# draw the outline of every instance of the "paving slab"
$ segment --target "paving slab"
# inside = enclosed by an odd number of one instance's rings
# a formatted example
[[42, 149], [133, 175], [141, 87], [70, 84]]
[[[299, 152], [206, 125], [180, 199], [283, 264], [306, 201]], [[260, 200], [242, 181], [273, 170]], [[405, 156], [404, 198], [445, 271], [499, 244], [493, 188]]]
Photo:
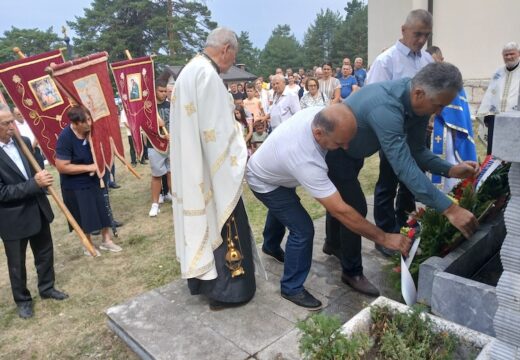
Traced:
[[[208, 302], [204, 297], [190, 295], [185, 280], [180, 279], [157, 289], [145, 293], [107, 310], [108, 324], [142, 359], [219, 359], [294, 360], [299, 359], [297, 321], [306, 319], [312, 313], [280, 297], [280, 281], [283, 271], [283, 266], [270, 257], [260, 253], [268, 274], [268, 280], [257, 277], [257, 287], [255, 297], [246, 306], [218, 311], [209, 311]], [[305, 287], [324, 303], [324, 313], [337, 315], [343, 322], [348, 320], [373, 299], [356, 292], [341, 282], [341, 266], [337, 259], [321, 252], [325, 235], [325, 217], [315, 221], [315, 237], [313, 247], [313, 262]], [[365, 275], [378, 286], [384, 296], [392, 295], [381, 268], [390, 262], [375, 250], [372, 242], [364, 239], [362, 245], [363, 262]], [[369, 200], [369, 221], [372, 216], [371, 198]]]

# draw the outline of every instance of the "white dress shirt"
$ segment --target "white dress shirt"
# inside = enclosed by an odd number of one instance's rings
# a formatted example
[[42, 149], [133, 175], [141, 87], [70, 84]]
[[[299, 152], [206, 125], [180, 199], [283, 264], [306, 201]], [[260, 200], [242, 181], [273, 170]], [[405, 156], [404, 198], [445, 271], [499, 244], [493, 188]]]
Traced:
[[0, 146], [11, 159], [17, 166], [26, 179], [28, 179], [29, 178], [18, 150], [14, 143], [12, 139], [6, 144], [0, 141]]
[[405, 77], [409, 77], [411, 78], [426, 65], [433, 62], [433, 59], [430, 54], [423, 50], [418, 53], [415, 53], [400, 41], [397, 41], [395, 45], [391, 47], [377, 57], [374, 61], [369, 70], [365, 84], [370, 84], [382, 81], [401, 79]]

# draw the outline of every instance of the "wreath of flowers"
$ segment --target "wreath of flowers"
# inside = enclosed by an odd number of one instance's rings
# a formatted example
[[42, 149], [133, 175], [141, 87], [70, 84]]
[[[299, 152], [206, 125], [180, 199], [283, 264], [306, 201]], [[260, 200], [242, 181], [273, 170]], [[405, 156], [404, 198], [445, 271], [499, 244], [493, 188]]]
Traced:
[[[420, 264], [430, 257], [435, 256], [445, 256], [461, 244], [465, 239], [459, 231], [449, 222], [447, 218], [434, 209], [426, 207], [410, 214], [406, 226], [401, 228], [401, 233], [413, 241], [420, 237], [421, 241], [418, 249], [409, 269], [417, 285], [417, 282]], [[509, 173], [510, 163], [501, 163], [485, 181], [480, 188], [476, 191], [477, 180], [473, 178], [468, 178], [458, 183], [448, 195], [453, 202], [470, 211], [481, 221], [486, 217], [496, 216], [505, 205], [509, 197], [508, 171]], [[389, 281], [396, 290], [400, 290], [400, 256], [396, 255], [391, 260], [389, 275]]]

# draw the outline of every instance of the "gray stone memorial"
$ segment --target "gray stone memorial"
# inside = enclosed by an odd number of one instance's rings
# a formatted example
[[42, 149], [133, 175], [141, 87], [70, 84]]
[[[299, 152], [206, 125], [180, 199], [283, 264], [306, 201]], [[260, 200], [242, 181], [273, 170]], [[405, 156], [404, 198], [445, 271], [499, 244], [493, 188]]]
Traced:
[[431, 257], [420, 265], [418, 287], [418, 301], [430, 306], [433, 314], [483, 333], [494, 336], [493, 320], [498, 306], [495, 284], [489, 284], [476, 280], [475, 274], [499, 253], [505, 234], [504, 218], [500, 216], [492, 221], [481, 225], [479, 229], [471, 238], [464, 242], [456, 249], [442, 258], [438, 257]]
[[491, 350], [492, 359], [503, 360], [520, 359], [520, 112], [510, 112], [497, 115], [495, 119], [495, 125], [493, 141], [494, 149], [494, 155], [504, 160], [512, 162], [509, 174], [509, 181], [511, 197], [506, 209], [504, 216], [507, 233], [500, 254], [503, 267], [503, 272], [496, 289], [497, 294], [498, 306], [494, 320], [494, 326], [497, 340]]

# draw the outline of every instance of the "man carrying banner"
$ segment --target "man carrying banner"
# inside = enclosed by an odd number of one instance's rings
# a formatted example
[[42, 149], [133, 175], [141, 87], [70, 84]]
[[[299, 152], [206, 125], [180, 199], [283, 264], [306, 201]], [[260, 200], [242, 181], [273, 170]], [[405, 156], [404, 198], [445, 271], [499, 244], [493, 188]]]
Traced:
[[191, 295], [204, 294], [210, 299], [210, 308], [214, 310], [244, 304], [253, 297], [256, 290], [253, 257], [254, 245], [244, 205], [241, 196], [247, 156], [247, 150], [240, 128], [233, 115], [234, 104], [218, 73], [227, 72], [234, 62], [238, 49], [236, 33], [226, 28], [217, 28], [208, 35], [204, 52], [191, 60], [184, 68], [178, 77], [172, 99], [172, 111], [170, 121], [171, 160], [173, 176], [172, 182], [173, 208], [176, 250], [181, 266], [182, 277], [187, 279]]
[[[51, 298], [57, 300], [65, 300], [68, 295], [54, 288], [55, 279], [52, 236], [49, 225], [54, 216], [46, 196], [43, 190], [54, 182], [52, 176], [45, 170], [35, 173], [29, 166], [28, 161], [20, 150], [20, 146], [14, 138], [15, 127], [13, 115], [7, 110], [3, 109], [0, 113], [0, 235], [4, 244], [13, 296], [18, 308], [19, 317], [26, 319], [33, 316], [32, 297], [26, 285], [27, 279], [25, 263], [27, 245], [30, 244], [34, 256], [38, 277], [38, 288], [40, 295], [43, 299]], [[23, 138], [27, 146], [31, 148], [30, 140]]]

